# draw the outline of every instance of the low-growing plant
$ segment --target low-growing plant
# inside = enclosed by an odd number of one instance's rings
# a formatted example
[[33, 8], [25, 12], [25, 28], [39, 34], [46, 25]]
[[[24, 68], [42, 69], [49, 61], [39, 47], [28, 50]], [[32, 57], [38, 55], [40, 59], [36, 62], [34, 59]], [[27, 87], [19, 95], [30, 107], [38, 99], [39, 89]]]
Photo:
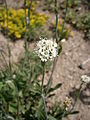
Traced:
[[[83, 2], [80, 0], [81, 1], [75, 0], [76, 1], [68, 0], [68, 12], [66, 16], [66, 21], [71, 24], [76, 28], [83, 31], [86, 38], [89, 39], [90, 39], [90, 30], [89, 32], [90, 26], [90, 20], [89, 17], [90, 19], [89, 15], [90, 17], [89, 12], [88, 10], [84, 10], [84, 12], [82, 12], [82, 5], [84, 4], [80, 4]], [[65, 4], [62, 3], [61, 6], [62, 10], [63, 8], [63, 13], [65, 13], [65, 7], [66, 1], [64, 1]]]
[[54, 5], [54, 0], [48, 0], [44, 1], [44, 3], [43, 9], [44, 11], [47, 10], [50, 12], [54, 12], [54, 8], [55, 10]]
[[[80, 0], [68, 0], [68, 7], [73, 8], [77, 6], [80, 6], [82, 1]], [[63, 9], [65, 8], [66, 2], [65, 0], [63, 1], [62, 2], [62, 3], [60, 7]]]

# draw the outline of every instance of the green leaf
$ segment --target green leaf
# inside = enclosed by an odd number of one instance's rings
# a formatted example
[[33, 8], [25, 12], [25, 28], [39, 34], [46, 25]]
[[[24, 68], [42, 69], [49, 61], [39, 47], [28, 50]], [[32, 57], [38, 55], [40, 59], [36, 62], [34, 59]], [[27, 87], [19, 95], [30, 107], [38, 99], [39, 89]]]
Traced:
[[14, 113], [18, 112], [17, 111], [17, 104], [15, 103], [10, 103], [9, 108], [9, 112]]
[[2, 88], [3, 87], [3, 83], [1, 81], [0, 84], [0, 92]]
[[7, 120], [15, 120], [12, 116], [8, 115], [6, 117]]
[[50, 94], [49, 93], [48, 98], [55, 96], [55, 94]]
[[62, 50], [62, 45], [60, 43], [60, 46], [58, 50], [58, 54], [59, 56]]
[[69, 114], [78, 114], [80, 112], [78, 111], [73, 111]]
[[62, 84], [60, 83], [58, 83], [54, 88], [50, 88], [48, 93], [52, 92], [60, 88]]
[[61, 38], [59, 39], [63, 39], [66, 38], [67, 35], [67, 31], [65, 31], [61, 34]]
[[57, 120], [57, 119], [50, 115], [48, 116], [48, 120]]
[[7, 80], [6, 83], [10, 88], [15, 90], [15, 86], [12, 80]]

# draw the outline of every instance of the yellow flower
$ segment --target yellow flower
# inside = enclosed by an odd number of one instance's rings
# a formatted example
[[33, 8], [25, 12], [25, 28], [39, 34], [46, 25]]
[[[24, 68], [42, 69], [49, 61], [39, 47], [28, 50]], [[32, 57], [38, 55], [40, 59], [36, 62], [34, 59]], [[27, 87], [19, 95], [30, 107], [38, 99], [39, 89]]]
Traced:
[[15, 37], [19, 39], [21, 38], [21, 34], [19, 32], [15, 32]]
[[70, 108], [71, 104], [71, 99], [67, 97], [66, 98], [64, 102], [65, 109], [68, 110]]
[[0, 24], [2, 28], [4, 25], [4, 23], [2, 22]]
[[[9, 8], [8, 11], [9, 15], [8, 13], [8, 32], [10, 36], [11, 36], [11, 35], [16, 37], [18, 39], [22, 37], [22, 36], [26, 31], [26, 26], [25, 15], [25, 11], [24, 9], [20, 9], [16, 10], [12, 8]], [[45, 24], [48, 18], [46, 15], [40, 14], [36, 12], [35, 11], [33, 15], [33, 11], [32, 12], [31, 10], [31, 14], [30, 18], [31, 16], [31, 21], [30, 21], [31, 23], [30, 24], [32, 28], [38, 26], [46, 25]], [[0, 23], [0, 27], [3, 28], [7, 28], [7, 13], [5, 9], [3, 11], [3, 15], [0, 11], [0, 21], [2, 18], [5, 22], [4, 23], [2, 22]], [[33, 10], [35, 9], [36, 7], [36, 3], [39, 1], [37, 0], [33, 5]], [[28, 9], [26, 9], [26, 16], [28, 16]], [[3, 16], [4, 14], [4, 18]]]

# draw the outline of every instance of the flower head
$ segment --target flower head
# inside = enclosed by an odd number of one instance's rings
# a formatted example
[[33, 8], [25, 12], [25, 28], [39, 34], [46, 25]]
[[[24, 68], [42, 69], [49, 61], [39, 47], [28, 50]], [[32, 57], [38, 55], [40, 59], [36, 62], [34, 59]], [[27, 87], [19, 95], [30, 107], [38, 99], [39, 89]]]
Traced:
[[45, 61], [51, 60], [57, 56], [58, 54], [58, 46], [56, 42], [55, 43], [52, 39], [46, 40], [48, 39], [42, 39], [37, 43], [36, 52], [38, 56], [41, 60], [43, 62], [47, 62]]
[[81, 77], [81, 81], [86, 83], [90, 83], [90, 77], [86, 75], [82, 75]]
[[67, 97], [66, 98], [64, 102], [65, 109], [68, 110], [71, 106], [71, 99]]

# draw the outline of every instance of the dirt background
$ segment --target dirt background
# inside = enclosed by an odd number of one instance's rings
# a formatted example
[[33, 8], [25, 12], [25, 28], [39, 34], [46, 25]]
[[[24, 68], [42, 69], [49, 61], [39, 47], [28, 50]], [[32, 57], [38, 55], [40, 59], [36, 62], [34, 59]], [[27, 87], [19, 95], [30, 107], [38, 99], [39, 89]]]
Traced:
[[[84, 38], [84, 37], [83, 33], [72, 28], [73, 36], [74, 37], [69, 37], [66, 41], [62, 43], [63, 49], [61, 54], [59, 58], [57, 63], [56, 68], [53, 75], [53, 85], [54, 85], [61, 82], [62, 84], [61, 88], [57, 91], [56, 92], [56, 96], [58, 101], [62, 101], [64, 100], [66, 96], [70, 96], [73, 99], [74, 90], [79, 88], [81, 82], [80, 81], [81, 76], [85, 74], [88, 75], [90, 75], [90, 41], [86, 41]], [[65, 120], [90, 120], [90, 85], [85, 85], [82, 90], [80, 97], [77, 102], [75, 106], [75, 109], [80, 111], [80, 113], [76, 115], [68, 116], [69, 117], [62, 119]], [[17, 62], [21, 55], [22, 56], [24, 54], [24, 50], [23, 45], [24, 47], [24, 42], [23, 40], [19, 40], [15, 42], [9, 42], [12, 54], [12, 60], [13, 62]], [[6, 38], [0, 33], [0, 50], [8, 51], [7, 50], [7, 43], [8, 39]], [[17, 7], [17, 4], [18, 3], [19, 3], [18, 6], [21, 7], [22, 7], [22, 3], [20, 1], [22, 0], [17, 0], [17, 2], [16, 4], [15, 0], [13, 3], [12, 0], [7, 0], [9, 6]], [[34, 44], [35, 43], [31, 43], [30, 45], [30, 49], [33, 48]], [[87, 60], [89, 61], [87, 62], [85, 63], [87, 64], [82, 64]], [[82, 68], [78, 67], [81, 65], [82, 65]], [[54, 19], [52, 15], [50, 19], [52, 18]], [[1, 63], [3, 62], [1, 59]]]

